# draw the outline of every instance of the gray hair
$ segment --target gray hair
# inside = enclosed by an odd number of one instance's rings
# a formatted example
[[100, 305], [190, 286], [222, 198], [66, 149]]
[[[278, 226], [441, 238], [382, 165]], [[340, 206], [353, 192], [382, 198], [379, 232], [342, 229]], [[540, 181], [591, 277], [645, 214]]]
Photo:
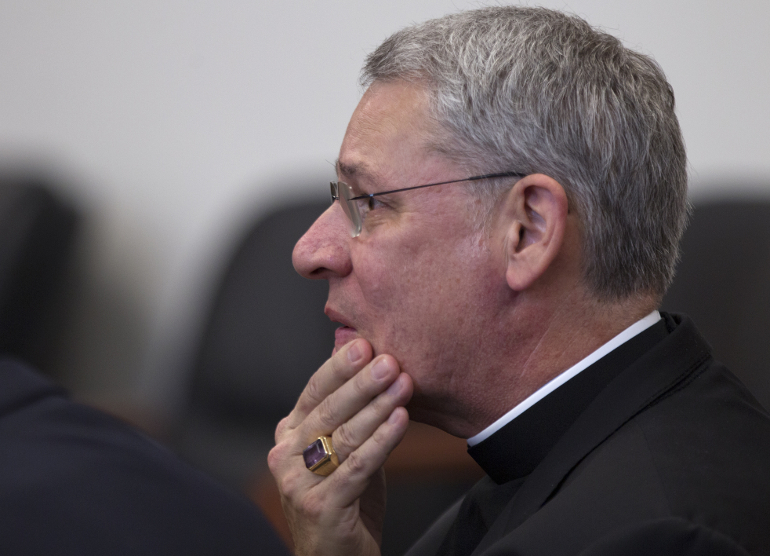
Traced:
[[[618, 39], [595, 29], [580, 18], [541, 8], [509, 7], [488, 8], [454, 14], [403, 29], [390, 37], [367, 58], [360, 81], [366, 87], [376, 80], [405, 80], [423, 84], [431, 94], [432, 115], [441, 130], [437, 145], [443, 153], [483, 173], [506, 171], [548, 174], [562, 184], [583, 228], [584, 279], [590, 291], [599, 299], [611, 301], [648, 293], [662, 296], [672, 280], [678, 256], [678, 246], [688, 215], [686, 157], [682, 136], [674, 110], [674, 93], [655, 60], [625, 48]], [[487, 196], [500, 194], [499, 184], [487, 189]]]

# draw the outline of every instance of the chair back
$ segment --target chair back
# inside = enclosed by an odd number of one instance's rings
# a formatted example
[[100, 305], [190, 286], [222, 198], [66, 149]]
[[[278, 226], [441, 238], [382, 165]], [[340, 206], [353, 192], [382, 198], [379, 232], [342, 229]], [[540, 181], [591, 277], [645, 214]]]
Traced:
[[198, 355], [190, 376], [188, 402], [176, 443], [183, 455], [222, 480], [238, 486], [264, 464], [267, 451], [273, 444], [273, 433], [278, 421], [290, 412], [312, 373], [332, 354], [335, 325], [322, 313], [329, 289], [326, 280], [308, 280], [298, 275], [292, 265], [291, 255], [294, 244], [328, 206], [328, 201], [286, 205], [254, 221], [238, 242], [213, 297], [198, 348]]
[[684, 235], [681, 247], [682, 256], [675, 279], [663, 302], [664, 310], [689, 314], [712, 346], [716, 358], [724, 363], [744, 382], [765, 408], [770, 408], [770, 200], [722, 200], [696, 204], [691, 223]]

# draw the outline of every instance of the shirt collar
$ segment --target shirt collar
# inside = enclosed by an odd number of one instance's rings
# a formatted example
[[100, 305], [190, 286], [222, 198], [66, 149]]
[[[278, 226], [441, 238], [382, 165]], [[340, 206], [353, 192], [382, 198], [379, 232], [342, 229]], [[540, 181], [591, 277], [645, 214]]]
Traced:
[[486, 439], [560, 386], [621, 345], [661, 320], [660, 313], [656, 310], [630, 326], [583, 359], [548, 382], [493, 423], [479, 433], [467, 440], [468, 446], [472, 447]]
[[533, 471], [594, 400], [617, 376], [661, 342], [669, 334], [669, 327], [664, 319], [644, 329], [593, 362], [586, 368], [559, 386], [486, 439], [468, 448], [468, 452], [495, 483], [502, 484], [527, 475]]

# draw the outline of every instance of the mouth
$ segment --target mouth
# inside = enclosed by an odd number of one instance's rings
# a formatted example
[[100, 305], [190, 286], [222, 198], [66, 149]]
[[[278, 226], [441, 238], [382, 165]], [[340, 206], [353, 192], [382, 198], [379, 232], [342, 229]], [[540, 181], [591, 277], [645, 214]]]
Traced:
[[338, 350], [351, 341], [359, 337], [356, 329], [345, 326], [341, 326], [335, 330], [335, 345], [334, 349]]
[[342, 325], [335, 332], [335, 342], [334, 353], [340, 349], [346, 344], [359, 337], [357, 330], [346, 321], [345, 317], [327, 306], [324, 311], [331, 321], [336, 322]]

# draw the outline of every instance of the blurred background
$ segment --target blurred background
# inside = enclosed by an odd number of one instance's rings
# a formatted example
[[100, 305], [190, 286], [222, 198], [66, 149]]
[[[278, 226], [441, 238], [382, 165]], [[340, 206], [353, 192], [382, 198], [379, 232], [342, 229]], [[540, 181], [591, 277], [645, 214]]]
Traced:
[[[335, 158], [348, 120], [362, 92], [356, 81], [364, 56], [392, 32], [410, 23], [483, 4], [458, 0], [392, 0], [388, 2], [297, 0], [291, 2], [143, 0], [98, 1], [0, 1], [0, 239], [0, 264], [23, 269], [0, 281], [0, 308], [21, 320], [8, 320], [3, 342], [67, 386], [78, 399], [102, 407], [141, 426], [238, 488], [252, 488], [275, 422], [317, 363], [330, 353], [333, 329], [321, 314], [325, 288], [296, 294], [270, 289], [291, 282], [290, 247], [324, 205]], [[726, 2], [573, 0], [538, 3], [582, 16], [660, 62], [674, 88], [689, 155], [692, 199], [696, 206], [731, 201], [733, 213], [709, 245], [758, 247], [756, 228], [741, 229], [733, 243], [724, 240], [734, 221], [745, 222], [746, 207], [770, 202], [770, 3], [758, 0]], [[700, 264], [729, 272], [715, 283], [735, 286], [735, 266], [718, 263], [707, 248]], [[258, 442], [254, 428], [227, 425], [245, 420], [265, 423]], [[760, 207], [752, 218], [760, 228], [770, 218]], [[697, 312], [708, 292], [689, 302], [687, 312]], [[767, 313], [767, 296], [747, 300]], [[474, 474], [461, 462], [463, 481]], [[697, 281], [704, 267], [688, 271]], [[262, 220], [277, 209], [285, 216]], [[682, 296], [692, 295], [693, 288], [681, 286]], [[764, 278], [752, 286], [766, 289]], [[240, 454], [223, 462], [224, 453]]]

